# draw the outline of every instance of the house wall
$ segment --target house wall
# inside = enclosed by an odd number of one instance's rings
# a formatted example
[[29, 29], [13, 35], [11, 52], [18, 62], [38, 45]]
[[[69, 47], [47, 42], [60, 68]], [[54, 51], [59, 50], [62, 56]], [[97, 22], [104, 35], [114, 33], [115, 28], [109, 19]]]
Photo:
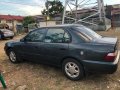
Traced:
[[111, 27], [111, 20], [107, 18], [105, 18], [106, 30], [110, 29]]
[[9, 22], [7, 22], [7, 20], [2, 19], [0, 23], [5, 23], [10, 27], [8, 28], [13, 29], [14, 32], [17, 32], [16, 27], [18, 25], [22, 25], [22, 22], [16, 20]]
[[55, 26], [56, 25], [56, 21], [49, 21], [45, 22], [39, 22], [39, 26], [41, 27], [50, 26]]
[[6, 23], [6, 20], [2, 19], [4, 20], [1, 20], [1, 23]]
[[113, 4], [111, 13], [112, 15], [112, 22], [111, 20], [112, 24], [112, 27], [120, 27], [120, 4], [116, 4], [118, 5], [114, 5]]

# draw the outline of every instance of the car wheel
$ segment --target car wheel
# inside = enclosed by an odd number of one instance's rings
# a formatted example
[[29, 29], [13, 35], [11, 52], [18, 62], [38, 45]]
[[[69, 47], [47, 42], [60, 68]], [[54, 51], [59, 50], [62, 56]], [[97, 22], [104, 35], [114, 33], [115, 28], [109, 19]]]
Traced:
[[9, 59], [12, 63], [19, 63], [20, 62], [20, 58], [18, 57], [14, 51], [15, 50], [10, 49], [8, 53]]
[[84, 74], [84, 70], [81, 64], [77, 61], [73, 59], [67, 59], [63, 61], [62, 68], [63, 72], [67, 78], [69, 78], [71, 80], [76, 80], [74, 81], [82, 79], [85, 75]]
[[13, 39], [13, 37], [10, 37], [10, 39]]
[[4, 40], [6, 38], [3, 36], [1, 36], [1, 39]]

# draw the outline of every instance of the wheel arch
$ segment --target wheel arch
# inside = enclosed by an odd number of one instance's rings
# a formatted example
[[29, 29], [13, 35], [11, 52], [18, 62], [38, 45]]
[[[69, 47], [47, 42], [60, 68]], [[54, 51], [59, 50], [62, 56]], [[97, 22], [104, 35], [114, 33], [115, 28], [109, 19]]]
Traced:
[[[79, 63], [82, 70], [82, 77], [86, 76], [87, 74], [86, 74], [86, 71], [84, 66], [82, 62], [79, 58], [76, 58], [76, 57], [71, 57], [71, 56], [66, 57], [61, 60], [62, 69], [65, 75], [66, 75], [63, 69], [64, 60], [66, 60], [66, 59], [74, 59], [74, 61], [77, 61]], [[71, 79], [71, 80], [77, 80], [77, 79]], [[67, 76], [70, 79], [70, 78]], [[82, 78], [81, 78], [82, 79]], [[79, 80], [79, 79], [78, 79]]]
[[84, 66], [81, 60], [76, 57], [69, 56], [62, 58], [61, 63], [62, 66], [63, 61], [67, 59], [73, 59], [77, 61], [82, 65], [84, 70], [85, 70]]
[[10, 50], [14, 47], [9, 47], [6, 49], [6, 53], [8, 56], [9, 50]]

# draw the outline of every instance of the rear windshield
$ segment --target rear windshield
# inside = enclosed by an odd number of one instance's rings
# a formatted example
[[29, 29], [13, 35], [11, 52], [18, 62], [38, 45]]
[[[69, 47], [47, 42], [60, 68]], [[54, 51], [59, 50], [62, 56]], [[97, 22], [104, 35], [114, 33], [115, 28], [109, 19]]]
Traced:
[[80, 26], [76, 27], [76, 30], [80, 32], [85, 35], [85, 36], [91, 40], [95, 39], [96, 38], [101, 38], [101, 35], [98, 34], [92, 30], [84, 26], [80, 27], [78, 27]]

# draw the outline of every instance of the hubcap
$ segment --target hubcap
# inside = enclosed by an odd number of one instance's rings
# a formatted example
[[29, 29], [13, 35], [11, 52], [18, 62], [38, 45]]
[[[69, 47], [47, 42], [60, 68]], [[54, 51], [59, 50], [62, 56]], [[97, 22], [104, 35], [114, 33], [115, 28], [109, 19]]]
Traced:
[[73, 78], [75, 78], [79, 76], [80, 72], [78, 65], [73, 62], [69, 62], [67, 63], [66, 63], [65, 67], [65, 71], [67, 75]]
[[12, 50], [10, 53], [10, 60], [13, 62], [17, 61], [16, 60], [16, 56], [14, 52]]

